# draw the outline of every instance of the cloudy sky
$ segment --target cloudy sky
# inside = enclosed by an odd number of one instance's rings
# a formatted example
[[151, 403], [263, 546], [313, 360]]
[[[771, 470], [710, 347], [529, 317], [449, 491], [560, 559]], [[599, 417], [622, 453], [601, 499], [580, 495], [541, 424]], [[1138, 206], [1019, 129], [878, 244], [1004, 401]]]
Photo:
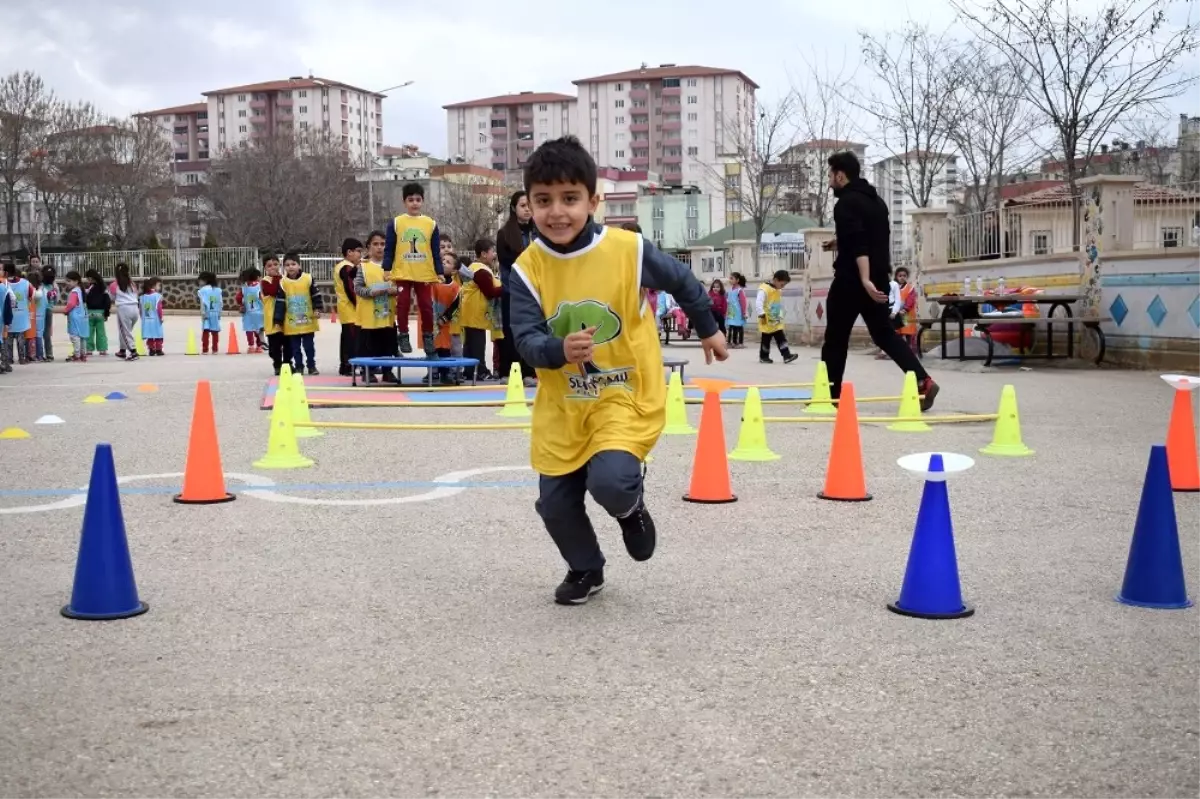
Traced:
[[[310, 73], [374, 90], [413, 80], [385, 101], [385, 139], [389, 144], [414, 143], [443, 156], [446, 145], [444, 104], [522, 90], [573, 92], [572, 79], [662, 63], [699, 64], [740, 69], [761, 85], [760, 98], [771, 99], [787, 89], [790, 75], [803, 75], [805, 61], [857, 67], [860, 29], [880, 33], [911, 19], [943, 28], [953, 20], [945, 0], [742, 0], [738, 4], [722, 0], [607, 0], [584, 12], [567, 13], [563, 4], [493, 0], [443, 0], [426, 3], [398, 3], [379, 0], [211, 0], [195, 4], [146, 0], [0, 0], [6, 30], [20, 35], [0, 37], [0, 73], [31, 68], [63, 97], [89, 100], [107, 112], [120, 114], [199, 101], [201, 91]], [[1200, 92], [1172, 104], [1170, 111], [1200, 113]], [[1194, 14], [1193, 3], [1183, 3], [1179, 15]]]

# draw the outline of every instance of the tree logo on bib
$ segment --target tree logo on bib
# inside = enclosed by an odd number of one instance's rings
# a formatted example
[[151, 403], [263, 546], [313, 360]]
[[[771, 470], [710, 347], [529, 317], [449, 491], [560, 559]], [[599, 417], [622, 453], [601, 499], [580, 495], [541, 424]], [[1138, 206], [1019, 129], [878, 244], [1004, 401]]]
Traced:
[[[561, 302], [546, 323], [554, 336], [563, 338], [572, 333], [589, 328], [595, 328], [593, 342], [596, 347], [612, 342], [620, 336], [623, 328], [622, 320], [609, 305], [593, 300], [585, 300], [577, 302]], [[564, 372], [568, 380], [571, 398], [596, 398], [602, 390], [615, 386], [628, 389], [629, 376], [634, 366], [622, 366], [603, 369], [593, 362], [589, 361], [581, 364], [578, 374], [568, 367]]]
[[407, 248], [402, 254], [402, 259], [411, 262], [422, 262], [426, 260], [425, 255], [419, 251], [419, 246], [428, 245], [428, 240], [421, 228], [413, 227], [404, 228], [404, 232], [400, 235], [399, 240], [407, 244]]

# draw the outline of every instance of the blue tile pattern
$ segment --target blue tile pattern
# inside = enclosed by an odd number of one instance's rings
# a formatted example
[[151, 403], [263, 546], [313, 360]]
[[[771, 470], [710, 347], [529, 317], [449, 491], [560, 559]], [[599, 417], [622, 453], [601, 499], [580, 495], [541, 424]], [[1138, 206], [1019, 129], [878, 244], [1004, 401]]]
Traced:
[[1147, 308], [1147, 312], [1156, 328], [1160, 327], [1167, 314], [1167, 309], [1165, 304], [1157, 294]]
[[1109, 310], [1117, 326], [1121, 326], [1128, 313], [1128, 308], [1122, 296], [1118, 294], [1111, 304]]
[[1198, 328], [1200, 328], [1200, 296], [1197, 296], [1193, 301], [1188, 309], [1188, 313], [1194, 324]]

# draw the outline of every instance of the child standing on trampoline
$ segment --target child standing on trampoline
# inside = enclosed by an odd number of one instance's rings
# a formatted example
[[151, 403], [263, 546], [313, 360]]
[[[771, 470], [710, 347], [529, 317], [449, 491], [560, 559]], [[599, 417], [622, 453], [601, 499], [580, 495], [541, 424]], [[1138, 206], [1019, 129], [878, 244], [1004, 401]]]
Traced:
[[532, 421], [531, 464], [540, 476], [536, 509], [570, 570], [555, 592], [555, 602], [568, 605], [581, 604], [603, 588], [605, 560], [584, 504], [587, 492], [618, 522], [628, 554], [636, 561], [649, 560], [656, 546], [656, 530], [643, 497], [643, 463], [664, 428], [666, 391], [661, 351], [654, 319], [646, 300], [647, 289], [669, 292], [684, 309], [700, 337], [707, 362], [728, 357], [724, 339], [717, 326], [706, 291], [685, 265], [664, 254], [636, 233], [597, 225], [591, 217], [598, 204], [596, 163], [575, 137], [569, 136], [543, 143], [530, 158], [523, 174], [539, 236], [515, 261], [510, 289], [510, 322], [520, 355], [537, 370], [539, 382]]

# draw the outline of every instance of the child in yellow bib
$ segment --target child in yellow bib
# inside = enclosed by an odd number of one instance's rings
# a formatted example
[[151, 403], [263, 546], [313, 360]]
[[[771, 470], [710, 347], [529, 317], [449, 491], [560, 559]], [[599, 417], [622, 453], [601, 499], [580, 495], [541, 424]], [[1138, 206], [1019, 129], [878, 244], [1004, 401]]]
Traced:
[[287, 349], [285, 356], [290, 356], [294, 374], [303, 374], [305, 359], [307, 360], [308, 375], [319, 375], [315, 362], [315, 334], [319, 329], [319, 314], [322, 309], [321, 299], [311, 275], [303, 272], [298, 253], [288, 253], [284, 259], [284, 275], [281, 279], [279, 289], [283, 296], [276, 299], [285, 303], [283, 327]]
[[397, 288], [397, 322], [399, 351], [404, 354], [412, 353], [408, 316], [412, 299], [415, 294], [423, 338], [423, 349], [427, 358], [435, 359], [432, 286], [442, 281], [441, 249], [439, 228], [433, 219], [421, 213], [424, 201], [424, 188], [418, 183], [407, 183], [402, 189], [405, 213], [399, 214], [388, 224], [383, 262]]
[[516, 260], [510, 282], [509, 323], [521, 356], [537, 370], [539, 384], [533, 407], [531, 461], [540, 478], [536, 507], [570, 571], [554, 594], [559, 604], [581, 604], [603, 587], [605, 560], [584, 505], [587, 492], [618, 522], [629, 555], [640, 562], [652, 557], [657, 532], [643, 500], [643, 461], [655, 444], [665, 423], [665, 377], [655, 319], [646, 299], [647, 290], [669, 291], [684, 309], [701, 339], [707, 362], [728, 357], [705, 290], [686, 266], [662, 253], [636, 233], [598, 226], [591, 217], [598, 203], [596, 164], [574, 136], [543, 143], [530, 158], [524, 176], [539, 236]]
[[790, 274], [785, 270], [777, 270], [769, 281], [761, 284], [756, 297], [756, 309], [760, 338], [760, 363], [768, 364], [773, 363], [770, 357], [770, 345], [774, 341], [785, 363], [793, 363], [799, 356], [790, 351], [784, 331], [784, 312], [782, 304], [782, 290], [790, 281]]

